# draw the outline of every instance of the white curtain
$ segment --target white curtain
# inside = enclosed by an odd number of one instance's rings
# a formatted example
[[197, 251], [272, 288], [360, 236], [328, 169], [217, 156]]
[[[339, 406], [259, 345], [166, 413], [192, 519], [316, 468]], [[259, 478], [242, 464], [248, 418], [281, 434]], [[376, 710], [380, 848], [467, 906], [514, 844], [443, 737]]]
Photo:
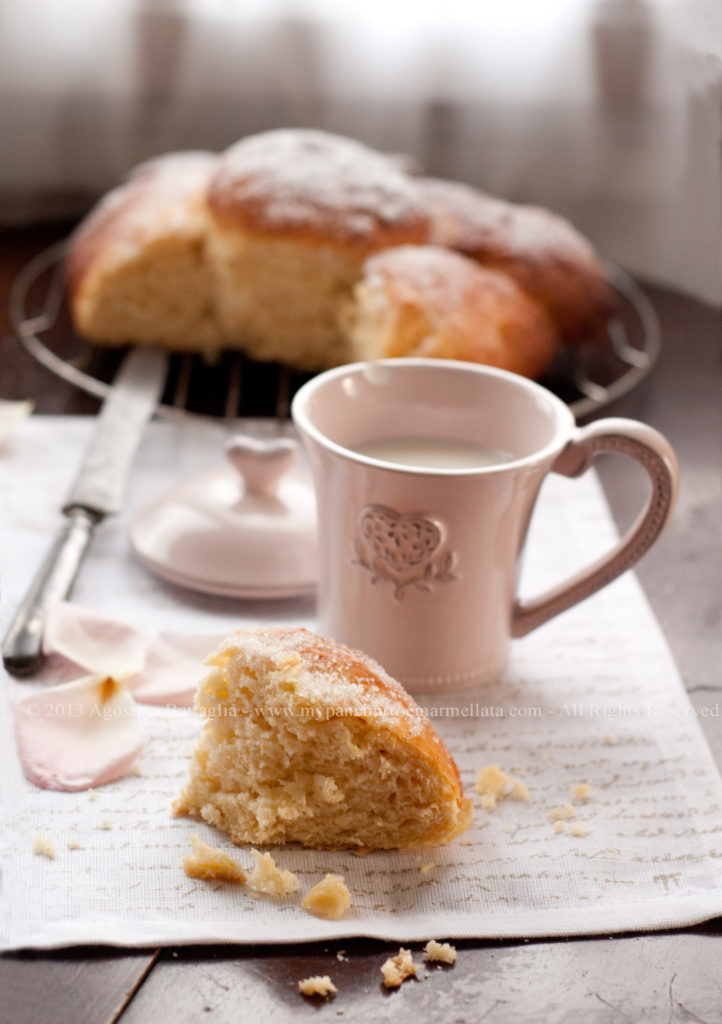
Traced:
[[452, 0], [441, 3], [371, 0], [359, 5], [323, 0], [0, 0], [0, 221], [7, 224], [82, 213], [94, 199], [146, 156], [181, 148], [221, 149], [247, 133], [285, 125], [313, 126], [352, 135], [378, 147], [411, 154], [430, 173], [465, 180], [508, 198], [551, 206], [574, 221], [611, 258], [636, 273], [718, 304], [722, 299], [722, 4], [717, 0]]

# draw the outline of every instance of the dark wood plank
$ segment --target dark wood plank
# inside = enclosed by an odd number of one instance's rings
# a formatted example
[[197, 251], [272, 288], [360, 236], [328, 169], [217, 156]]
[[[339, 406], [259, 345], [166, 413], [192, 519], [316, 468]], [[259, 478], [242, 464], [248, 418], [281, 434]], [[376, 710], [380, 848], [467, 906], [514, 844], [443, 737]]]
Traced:
[[[457, 943], [458, 957], [454, 967], [432, 967], [394, 992], [384, 989], [379, 967], [389, 953], [398, 949], [380, 944], [345, 942], [288, 949], [281, 955], [268, 947], [246, 952], [231, 948], [166, 951], [122, 1017], [122, 1024], [142, 1024], [155, 1018], [183, 1024], [208, 1019], [217, 1024], [237, 1024], [238, 1020], [273, 1022], [314, 1019], [360, 1022], [428, 1021], [437, 1024], [484, 1021], [496, 1024], [547, 1024], [554, 1021], [629, 1022], [717, 1021], [722, 1019], [722, 997], [716, 953], [719, 940], [715, 932], [699, 928], [693, 932], [559, 942], [499, 943]], [[298, 992], [298, 979], [317, 974], [329, 974], [339, 991], [332, 999], [306, 998]], [[337, 950], [345, 950], [345, 960], [337, 960]], [[421, 951], [416, 945], [414, 959], [421, 962]]]
[[69, 959], [66, 952], [28, 952], [0, 957], [0, 1024], [66, 1024], [111, 1024], [117, 1020], [152, 966], [158, 954], [152, 951], [131, 952], [80, 948], [72, 951]]

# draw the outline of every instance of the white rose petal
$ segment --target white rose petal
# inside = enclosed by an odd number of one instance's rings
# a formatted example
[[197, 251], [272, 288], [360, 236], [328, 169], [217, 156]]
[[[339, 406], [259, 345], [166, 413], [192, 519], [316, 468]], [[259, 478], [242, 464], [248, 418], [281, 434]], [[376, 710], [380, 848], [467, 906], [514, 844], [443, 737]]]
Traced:
[[198, 684], [205, 674], [204, 659], [215, 650], [223, 638], [219, 636], [208, 637], [169, 633], [163, 633], [149, 639], [145, 668], [128, 683], [137, 702], [152, 704], [171, 704], [182, 707], [191, 707]]
[[103, 785], [127, 775], [144, 742], [145, 733], [132, 696], [125, 685], [112, 678], [93, 675], [41, 691], [16, 701], [13, 709], [18, 753], [25, 776], [36, 785], [45, 789], [75, 791]]
[[44, 628], [44, 653], [58, 653], [88, 671], [101, 676], [124, 677], [138, 673], [145, 665], [147, 640], [139, 630], [90, 610], [70, 603], [61, 601], [51, 604], [47, 610]]

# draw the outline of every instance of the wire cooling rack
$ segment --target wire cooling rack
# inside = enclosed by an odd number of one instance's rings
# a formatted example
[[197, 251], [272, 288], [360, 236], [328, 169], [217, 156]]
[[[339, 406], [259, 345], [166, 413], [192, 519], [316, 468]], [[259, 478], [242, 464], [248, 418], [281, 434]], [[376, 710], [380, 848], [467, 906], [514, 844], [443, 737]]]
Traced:
[[[633, 389], [650, 372], [661, 346], [660, 325], [652, 303], [631, 277], [615, 265], [607, 264], [607, 271], [617, 297], [617, 313], [609, 323], [604, 341], [564, 346], [542, 382], [568, 404], [578, 421], [590, 417]], [[36, 360], [61, 379], [102, 400], [124, 350], [92, 345], [73, 330], [65, 298], [64, 258], [67, 242], [63, 241], [46, 248], [25, 265], [16, 279], [10, 294], [10, 320], [21, 343]], [[240, 416], [274, 416], [288, 419], [292, 396], [309, 375], [298, 373], [282, 365], [257, 363], [237, 352], [222, 352], [214, 361], [200, 355], [180, 354], [172, 357], [167, 387], [157, 413], [168, 418], [217, 415], [230, 419]]]

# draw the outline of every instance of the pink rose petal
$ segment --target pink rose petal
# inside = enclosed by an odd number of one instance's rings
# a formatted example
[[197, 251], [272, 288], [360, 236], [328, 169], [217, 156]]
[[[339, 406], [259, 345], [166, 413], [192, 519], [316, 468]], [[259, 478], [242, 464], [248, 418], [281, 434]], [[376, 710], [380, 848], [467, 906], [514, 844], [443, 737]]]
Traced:
[[204, 661], [219, 645], [224, 636], [196, 636], [184, 634], [162, 633], [148, 641], [145, 668], [128, 682], [136, 700], [142, 703], [172, 705], [183, 707], [191, 707], [199, 683], [205, 673]]
[[44, 629], [44, 653], [56, 653], [77, 664], [89, 672], [103, 676], [120, 677], [135, 674], [143, 668], [146, 656], [146, 638], [139, 630], [85, 608], [66, 602], [54, 602], [47, 610]]
[[127, 775], [146, 738], [132, 696], [122, 683], [95, 675], [57, 686], [18, 700], [14, 705], [15, 732], [21, 766], [28, 780], [44, 789], [74, 791], [103, 785]]

